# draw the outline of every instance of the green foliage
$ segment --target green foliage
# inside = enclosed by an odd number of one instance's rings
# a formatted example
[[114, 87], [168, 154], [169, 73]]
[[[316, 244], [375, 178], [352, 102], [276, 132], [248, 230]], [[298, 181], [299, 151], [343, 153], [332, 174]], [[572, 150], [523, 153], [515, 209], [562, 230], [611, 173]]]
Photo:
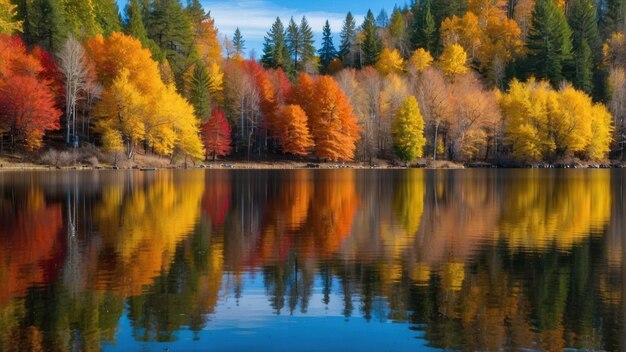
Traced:
[[97, 21], [101, 31], [103, 34], [108, 35], [115, 31], [119, 31], [122, 29], [118, 6], [116, 0], [93, 0], [95, 9], [96, 17], [96, 21]]
[[378, 35], [377, 30], [376, 21], [374, 16], [371, 10], [369, 10], [365, 18], [364, 22], [362, 26], [363, 36], [363, 40], [362, 47], [363, 55], [362, 62], [364, 66], [368, 66], [373, 65], [378, 61], [378, 57], [382, 49], [382, 44], [381, 40]]
[[412, 27], [412, 34], [411, 41], [415, 49], [419, 48], [423, 48], [431, 52], [435, 51], [437, 48], [438, 37], [437, 32], [437, 27], [431, 8], [431, 0], [426, 0], [419, 3], [416, 2], [413, 6], [412, 10], [414, 19]]
[[23, 20], [28, 24], [24, 26], [24, 38], [27, 43], [31, 45], [38, 45], [46, 50], [54, 52], [62, 46], [68, 32], [65, 15], [65, 11], [62, 0], [34, 0], [31, 2], [25, 1], [23, 7], [25, 10]]
[[424, 119], [421, 115], [417, 101], [415, 97], [409, 96], [404, 102], [397, 113], [392, 125], [392, 134], [396, 153], [404, 162], [410, 162], [423, 156], [423, 148], [426, 143], [426, 139], [424, 136]]
[[237, 27], [234, 33], [234, 34], [232, 42], [237, 54], [242, 55], [243, 55], [243, 51], [245, 50], [245, 41], [242, 36], [240, 29]]
[[348, 12], [345, 19], [340, 36], [341, 41], [338, 54], [344, 65], [350, 66], [354, 66], [354, 56], [350, 54], [352, 54], [352, 49], [356, 41], [356, 24], [353, 16], [351, 12]]
[[325, 72], [330, 62], [338, 56], [338, 54], [333, 43], [333, 39], [330, 26], [328, 21], [326, 21], [323, 30], [322, 46], [318, 52], [320, 57], [320, 62], [322, 67], [322, 71]]
[[286, 35], [282, 21], [278, 17], [267, 34], [264, 39], [263, 55], [261, 61], [264, 67], [269, 68], [281, 68], [284, 70], [289, 70], [289, 49], [287, 45], [285, 37]]
[[572, 58], [572, 32], [566, 20], [562, 9], [560, 9], [555, 0], [537, 0], [533, 10], [532, 25], [529, 33], [527, 46], [529, 51], [528, 64], [528, 73], [533, 74], [537, 77], [547, 79], [555, 86], [559, 85], [566, 77], [566, 70]]
[[201, 61], [198, 61], [195, 65], [191, 81], [191, 85], [189, 95], [189, 101], [194, 108], [195, 114], [199, 121], [203, 123], [211, 116], [211, 98], [210, 94], [211, 80], [205, 67]]
[[192, 52], [193, 40], [193, 35], [192, 24], [188, 17], [184, 12], [181, 3], [177, 0], [154, 0], [151, 4], [149, 19], [146, 26], [148, 37], [156, 43], [165, 55], [169, 62], [178, 83], [182, 81], [182, 75], [189, 65], [190, 56]]

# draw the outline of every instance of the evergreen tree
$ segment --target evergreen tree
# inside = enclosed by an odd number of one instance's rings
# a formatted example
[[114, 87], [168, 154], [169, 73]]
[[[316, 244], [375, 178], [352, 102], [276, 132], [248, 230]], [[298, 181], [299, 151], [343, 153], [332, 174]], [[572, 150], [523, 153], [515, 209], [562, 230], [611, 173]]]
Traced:
[[353, 15], [349, 11], [344, 22], [340, 36], [341, 41], [338, 54], [344, 65], [349, 66], [354, 66], [354, 58], [352, 54], [351, 56], [353, 46], [354, 46], [356, 39], [356, 24]]
[[187, 0], [187, 7], [185, 8], [185, 12], [187, 16], [194, 26], [196, 26], [200, 23], [205, 19], [207, 15], [204, 10], [199, 0]]
[[579, 47], [575, 50], [574, 61], [574, 72], [573, 83], [575, 87], [589, 94], [593, 92], [594, 85], [593, 84], [593, 57], [592, 52], [587, 40], [583, 40]]
[[626, 30], [624, 23], [625, 0], [606, 0], [603, 13], [602, 20], [602, 30], [604, 38], [608, 38], [612, 33]]
[[573, 82], [576, 87], [590, 94], [593, 92], [593, 68], [595, 63], [599, 63], [601, 59], [601, 41], [598, 28], [597, 13], [594, 0], [572, 0], [569, 5], [568, 17], [568, 21], [572, 31], [572, 38], [574, 54], [574, 73]]
[[333, 39], [330, 26], [328, 20], [324, 24], [323, 31], [322, 46], [318, 52], [320, 57], [320, 62], [322, 67], [322, 71], [325, 72], [330, 62], [336, 58], [338, 54], [333, 43]]
[[182, 75], [189, 65], [189, 58], [193, 44], [193, 33], [191, 21], [185, 13], [179, 0], [155, 0], [151, 4], [151, 9], [148, 23], [146, 25], [149, 38], [153, 40], [159, 47], [165, 55], [169, 62], [178, 83], [182, 83]]
[[315, 57], [314, 36], [313, 32], [305, 16], [303, 16], [300, 23], [299, 30], [301, 37], [301, 62], [304, 63], [310, 62]]
[[568, 17], [567, 19], [572, 31], [572, 40], [574, 48], [575, 49], [581, 45], [584, 40], [586, 40], [591, 49], [597, 53], [597, 57], [599, 60], [601, 53], [602, 41], [599, 32], [597, 16], [597, 11], [594, 0], [571, 0], [569, 4]]
[[93, 0], [96, 14], [96, 18], [103, 34], [108, 35], [115, 31], [121, 31], [122, 28], [118, 4], [115, 0]]
[[389, 17], [385, 9], [383, 7], [376, 18], [376, 25], [379, 27], [384, 28], [388, 26], [389, 24]]
[[529, 50], [528, 61], [528, 72], [540, 78], [546, 78], [555, 86], [561, 83], [562, 80], [566, 78], [565, 73], [566, 68], [572, 58], [572, 49], [571, 30], [566, 20], [563, 12], [557, 5], [555, 0], [537, 0], [533, 11], [531, 28], [529, 32], [527, 45]]
[[65, 17], [65, 12], [62, 0], [35, 0], [31, 2], [26, 2], [27, 11], [26, 9], [28, 26], [24, 26], [24, 37], [27, 43], [31, 45], [37, 45], [48, 51], [55, 52], [59, 49], [64, 42], [68, 32]]
[[262, 64], [267, 68], [281, 68], [284, 70], [288, 70], [289, 66], [289, 50], [286, 44], [285, 37], [285, 30], [282, 22], [278, 17], [264, 39], [263, 55], [261, 59]]
[[196, 117], [203, 123], [210, 117], [211, 111], [211, 101], [210, 92], [211, 80], [203, 63], [200, 60], [196, 62], [192, 76], [189, 94], [189, 101], [194, 108]]
[[302, 39], [300, 30], [298, 25], [297, 25], [292, 17], [287, 28], [286, 33], [286, 41], [290, 55], [290, 60], [294, 71], [296, 70], [300, 59], [301, 59]]
[[363, 65], [365, 66], [374, 65], [377, 61], [381, 50], [382, 44], [376, 30], [376, 21], [372, 12], [369, 9], [362, 26], [363, 35], [364, 35], [362, 46], [363, 56]]
[[64, 0], [64, 8], [67, 28], [69, 32], [73, 33], [73, 36], [81, 40], [92, 37], [98, 34], [101, 34], [101, 28], [97, 22], [94, 4], [91, 0]]
[[234, 33], [233, 40], [233, 45], [238, 55], [243, 56], [243, 52], [245, 49], [245, 41], [243, 38], [239, 28], [237, 27]]
[[460, 17], [466, 13], [467, 9], [467, 0], [434, 0], [431, 4], [431, 10], [438, 30], [439, 26], [444, 19], [454, 16]]
[[129, 0], [125, 9], [125, 24], [124, 29], [125, 33], [135, 38], [140, 41], [143, 47], [151, 50], [153, 58], [157, 61], [162, 61], [164, 58], [158, 45], [152, 40], [148, 38], [147, 30], [146, 30], [143, 19], [143, 13], [141, 0]]
[[424, 0], [418, 4], [416, 1], [413, 5], [412, 10], [414, 18], [412, 28], [411, 39], [414, 49], [423, 48], [431, 52], [436, 51], [438, 38], [437, 34], [437, 30], [434, 17], [431, 8], [431, 0]]

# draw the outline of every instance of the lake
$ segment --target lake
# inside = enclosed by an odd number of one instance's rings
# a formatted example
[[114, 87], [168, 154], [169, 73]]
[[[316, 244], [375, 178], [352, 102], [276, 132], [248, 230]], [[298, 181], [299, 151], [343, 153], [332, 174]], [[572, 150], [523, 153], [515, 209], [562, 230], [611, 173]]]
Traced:
[[298, 351], [353, 350], [407, 351], [432, 350], [559, 350], [571, 348], [626, 350], [626, 211], [624, 189], [626, 172], [615, 170], [250, 170], [0, 172], [0, 351], [52, 350], [159, 351], [215, 350], [220, 351]]

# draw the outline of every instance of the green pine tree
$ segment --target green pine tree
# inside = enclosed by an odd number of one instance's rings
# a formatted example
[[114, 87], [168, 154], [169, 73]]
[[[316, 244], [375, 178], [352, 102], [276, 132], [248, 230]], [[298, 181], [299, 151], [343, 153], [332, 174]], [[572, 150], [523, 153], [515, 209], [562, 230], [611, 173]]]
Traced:
[[245, 41], [242, 36], [240, 29], [237, 27], [234, 33], [233, 40], [232, 42], [237, 54], [238, 54], [243, 57], [243, 52], [245, 49]]
[[331, 61], [337, 58], [337, 52], [333, 43], [333, 39], [330, 26], [328, 20], [324, 24], [323, 31], [322, 46], [318, 52], [320, 57], [320, 62], [322, 71], [326, 72], [327, 68]]
[[341, 42], [339, 48], [339, 57], [346, 66], [354, 66], [355, 64], [354, 56], [350, 54], [352, 54], [352, 50], [356, 40], [356, 24], [353, 15], [349, 11], [344, 21], [344, 22], [340, 36]]
[[129, 35], [132, 36], [141, 42], [143, 47], [151, 50], [153, 58], [157, 61], [161, 62], [165, 59], [159, 47], [154, 41], [149, 38], [143, 20], [143, 5], [140, 0], [129, 0], [125, 9], [125, 21], [124, 32]]
[[412, 24], [411, 33], [411, 41], [414, 49], [423, 48], [433, 53], [437, 47], [438, 36], [437, 35], [437, 30], [434, 17], [431, 8], [431, 0], [425, 0], [419, 3], [414, 2], [412, 9], [414, 19]]
[[601, 19], [603, 37], [608, 38], [612, 33], [617, 32], [622, 32], [626, 30], [624, 27], [624, 22], [625, 0], [605, 0], [603, 15]]
[[207, 121], [211, 114], [211, 97], [209, 92], [211, 81], [205, 66], [199, 59], [195, 65], [192, 76], [191, 85], [189, 93], [189, 100], [195, 110], [196, 117], [203, 123]]
[[69, 32], [73, 33], [74, 37], [80, 40], [86, 39], [102, 33], [102, 29], [96, 19], [95, 7], [92, 1], [78, 0], [64, 0], [64, 8], [67, 28]]
[[300, 60], [302, 55], [302, 36], [298, 25], [297, 25], [292, 17], [287, 28], [286, 33], [286, 42], [290, 55], [290, 60], [292, 67], [293, 71], [296, 71]]
[[601, 48], [602, 44], [598, 29], [597, 12], [594, 0], [573, 0], [569, 3], [568, 20], [569, 24], [572, 30], [572, 37], [574, 56], [574, 67], [573, 82], [576, 88], [581, 89], [590, 94], [594, 91], [593, 72], [594, 65], [599, 63], [602, 58], [601, 53]]
[[[301, 61], [303, 64], [312, 61], [315, 56], [314, 35], [312, 30], [305, 16], [303, 16], [300, 23], [299, 27], [299, 31], [301, 36]], [[302, 69], [301, 67], [297, 69]]]
[[531, 27], [529, 33], [527, 46], [529, 50], [528, 59], [528, 73], [534, 74], [537, 78], [543, 78], [547, 79], [555, 86], [559, 85], [566, 78], [566, 70], [572, 59], [572, 34], [563, 12], [558, 6], [554, 0], [537, 0], [533, 11]]
[[191, 56], [193, 47], [193, 29], [192, 24], [188, 17], [184, 12], [183, 8], [179, 0], [154, 0], [151, 4], [151, 9], [148, 23], [146, 23], [146, 28], [148, 33], [148, 37], [154, 41], [159, 47], [169, 62], [176, 79], [178, 85], [182, 85], [182, 76], [186, 70], [190, 65]]
[[108, 35], [112, 32], [117, 31], [121, 31], [122, 28], [118, 4], [115, 0], [93, 0], [96, 14], [96, 18], [103, 34]]
[[363, 58], [363, 65], [365, 66], [374, 65], [377, 61], [382, 47], [382, 43], [377, 33], [376, 21], [374, 16], [371, 10], [369, 9], [362, 26], [362, 30], [364, 35], [362, 46]]
[[589, 94], [593, 93], [594, 86], [593, 81], [593, 58], [592, 51], [587, 41], [588, 40], [583, 40], [581, 44], [574, 51], [574, 72], [573, 83], [575, 87]]
[[190, 20], [195, 27], [204, 20], [206, 19], [207, 15], [202, 6], [199, 0], [187, 0], [187, 7], [185, 8], [185, 12]]
[[34, 0], [31, 2], [26, 2], [27, 11], [26, 9], [28, 26], [25, 26], [24, 38], [29, 45], [37, 45], [48, 51], [55, 52], [61, 47], [65, 40], [68, 32], [65, 16], [64, 6], [62, 0]]
[[286, 43], [284, 25], [278, 16], [276, 20], [267, 34], [264, 39], [263, 55], [261, 59], [262, 64], [267, 68], [281, 68], [284, 70], [288, 71], [289, 67], [289, 50]]

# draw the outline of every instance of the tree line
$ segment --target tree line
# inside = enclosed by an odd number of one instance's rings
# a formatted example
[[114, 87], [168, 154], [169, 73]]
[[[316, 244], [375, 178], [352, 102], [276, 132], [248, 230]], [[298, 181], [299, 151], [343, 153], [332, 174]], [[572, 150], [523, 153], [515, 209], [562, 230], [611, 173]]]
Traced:
[[626, 131], [626, 73], [625, 5], [623, 0], [420, 0], [375, 15], [370, 9], [361, 22], [349, 12], [336, 39], [327, 20], [318, 48], [308, 18], [276, 20], [266, 34], [259, 62], [253, 54], [246, 58], [246, 42], [239, 28], [231, 35], [220, 34], [211, 15], [195, 0], [130, 0], [120, 13], [115, 0], [0, 0], [0, 108], [0, 148], [42, 149], [51, 131], [63, 129], [65, 144], [75, 146], [84, 141], [98, 145], [105, 151], [133, 158], [137, 151], [175, 158], [212, 159], [231, 154], [246, 158], [285, 155], [331, 161], [373, 161], [378, 158], [397, 158], [410, 163], [422, 157], [460, 161], [511, 160], [518, 162], [554, 161], [570, 158], [594, 160], [622, 158]]

